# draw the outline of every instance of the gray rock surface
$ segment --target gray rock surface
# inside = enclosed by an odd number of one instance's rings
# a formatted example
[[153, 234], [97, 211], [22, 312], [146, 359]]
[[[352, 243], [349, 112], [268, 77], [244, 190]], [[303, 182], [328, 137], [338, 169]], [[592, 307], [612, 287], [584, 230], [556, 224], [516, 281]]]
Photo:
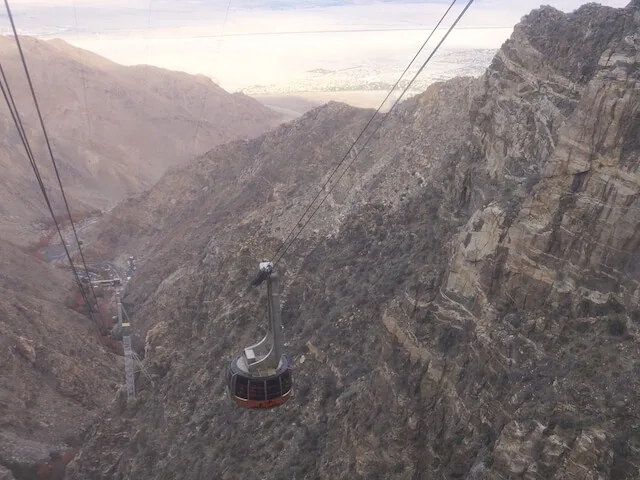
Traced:
[[640, 153], [638, 142], [640, 6], [636, 0], [623, 10], [589, 4], [568, 15], [546, 6], [523, 18], [482, 79], [459, 79], [434, 86], [395, 110], [280, 264], [284, 273], [283, 312], [287, 348], [295, 364], [295, 399], [279, 409], [264, 412], [242, 411], [229, 402], [224, 381], [228, 361], [262, 333], [264, 292], [246, 288], [260, 259], [273, 256], [297, 217], [372, 113], [332, 103], [255, 140], [226, 145], [166, 176], [153, 190], [114, 210], [88, 242], [95, 252], [115, 257], [127, 249], [142, 259], [126, 299], [155, 384], [141, 380], [136, 405], [112, 409], [88, 434], [78, 458], [68, 468], [69, 479], [101, 478], [295, 478], [626, 479], [640, 478], [639, 365], [638, 332]]
[[13, 476], [9, 470], [1, 466], [0, 467], [0, 480], [15, 480]]
[[95, 327], [87, 317], [74, 310], [73, 283], [70, 274], [27, 255], [14, 246], [0, 241], [0, 257], [2, 261], [0, 272], [0, 466], [12, 469], [34, 470], [36, 461], [49, 458], [49, 452], [65, 452], [79, 443], [82, 432], [100, 416], [100, 412], [113, 400], [122, 374], [122, 358], [115, 355], [99, 344]]

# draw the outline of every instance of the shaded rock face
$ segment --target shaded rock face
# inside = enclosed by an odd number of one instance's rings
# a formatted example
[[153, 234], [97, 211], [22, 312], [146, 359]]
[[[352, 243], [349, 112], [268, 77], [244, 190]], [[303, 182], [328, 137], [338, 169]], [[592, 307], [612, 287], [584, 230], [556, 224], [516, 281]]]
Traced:
[[263, 333], [265, 293], [246, 288], [260, 259], [273, 256], [296, 218], [287, 207], [311, 198], [371, 114], [331, 103], [254, 141], [227, 145], [167, 176], [151, 192], [117, 209], [90, 245], [105, 255], [125, 248], [146, 255], [126, 296], [141, 345], [145, 341], [146, 365], [156, 377], [153, 385], [141, 380], [136, 405], [112, 411], [89, 431], [79, 455], [68, 467], [68, 478], [237, 478], [250, 475], [266, 478], [302, 478], [629, 479], [640, 478], [638, 307], [637, 237], [640, 158], [637, 141], [640, 13], [636, 2], [617, 10], [590, 4], [568, 15], [545, 6], [524, 18], [482, 79], [460, 79], [434, 86], [390, 114], [374, 140], [280, 263], [285, 282], [282, 298], [286, 342], [295, 366], [295, 398], [281, 408], [263, 412], [238, 410], [229, 400], [224, 382], [227, 362]]
[[[49, 476], [36, 477], [39, 468], [36, 462], [49, 458], [51, 452], [66, 452], [78, 444], [82, 432], [98, 418], [101, 411], [114, 399], [122, 374], [122, 360], [108, 351], [98, 343], [99, 336], [88, 318], [72, 309], [70, 303], [73, 286], [69, 274], [23, 254], [17, 247], [0, 241], [0, 257], [3, 263], [0, 272], [0, 466], [10, 470], [17, 479], [37, 478], [41, 480], [53, 478]], [[56, 470], [56, 462], [51, 462], [47, 470]], [[0, 477], [8, 475], [0, 467]]]
[[[520, 91], [539, 91], [537, 95], [501, 97], [500, 110], [528, 109], [532, 116], [528, 134], [520, 135], [517, 128], [510, 128], [508, 134], [495, 130], [483, 138], [488, 166], [498, 165], [497, 173], [505, 178], [510, 198], [497, 201], [476, 213], [460, 235], [463, 244], [456, 256], [455, 262], [463, 273], [450, 275], [448, 287], [476, 295], [478, 285], [470, 277], [477, 278], [486, 267], [505, 276], [521, 275], [541, 288], [555, 284], [554, 290], [586, 289], [583, 293], [588, 296], [592, 284], [595, 297], [604, 298], [621, 283], [636, 278], [633, 271], [621, 267], [628, 260], [627, 266], [634, 265], [633, 256], [637, 250], [632, 235], [638, 220], [634, 194], [637, 190], [637, 149], [627, 152], [628, 136], [632, 135], [638, 124], [637, 60], [637, 15], [631, 7], [625, 10], [602, 9], [589, 4], [568, 17], [547, 7], [525, 18], [503, 50], [498, 55], [487, 75], [489, 88], [493, 69], [513, 64], [507, 77], [516, 75], [521, 66], [513, 63], [508, 46], [520, 43], [537, 53], [548, 47], [552, 52], [568, 50], [568, 61], [546, 61], [559, 66], [544, 80], [518, 73]], [[503, 280], [513, 300], [520, 305], [526, 305], [527, 289], [515, 279]], [[564, 38], [556, 39], [547, 32], [549, 24], [557, 31], [568, 32], [573, 44], [591, 45], [590, 49], [568, 47]], [[537, 34], [528, 35], [541, 21], [547, 40], [544, 44]], [[589, 70], [590, 74], [578, 77], [565, 71], [567, 65], [574, 65], [574, 69]], [[486, 218], [497, 215], [500, 221], [479, 226]], [[612, 242], [610, 225], [616, 225], [618, 240]], [[546, 302], [546, 297], [538, 291], [529, 297]], [[488, 261], [479, 262], [477, 243], [482, 242], [481, 256]], [[528, 135], [535, 145], [518, 145]], [[496, 279], [485, 280], [482, 291], [493, 291], [487, 283]], [[525, 71], [529, 71], [546, 62], [533, 62]], [[480, 109], [498, 106], [489, 99]], [[511, 175], [529, 168], [530, 176]], [[610, 194], [623, 197], [608, 201]], [[498, 76], [503, 83], [505, 74], [501, 70]], [[598, 238], [594, 232], [600, 232], [604, 237]], [[534, 52], [526, 58], [536, 58]], [[602, 13], [594, 17], [594, 10]]]
[[14, 478], [10, 471], [7, 469], [1, 466], [0, 467], [0, 480], [14, 480]]
[[[233, 139], [257, 136], [280, 123], [280, 116], [255, 100], [243, 95], [229, 94], [205, 77], [144, 66], [124, 67], [94, 54], [74, 47], [60, 40], [42, 41], [29, 37], [20, 38], [51, 145], [72, 210], [77, 215], [111, 208], [118, 202], [153, 185], [167, 169]], [[37, 241], [42, 222], [50, 217], [9, 112], [5, 109], [0, 117], [0, 127], [4, 133], [0, 146], [0, 163], [3, 173], [0, 183], [2, 190], [0, 213], [1, 237], [16, 242]], [[0, 44], [4, 69], [36, 160], [56, 213], [65, 211], [49, 154], [13, 37], [1, 37]]]

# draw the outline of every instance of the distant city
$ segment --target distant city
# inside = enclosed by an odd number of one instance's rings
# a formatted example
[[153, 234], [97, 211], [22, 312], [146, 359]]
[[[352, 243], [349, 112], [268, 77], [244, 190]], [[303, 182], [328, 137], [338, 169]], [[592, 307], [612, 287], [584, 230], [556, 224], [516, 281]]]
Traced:
[[[308, 71], [293, 81], [287, 80], [280, 83], [274, 83], [267, 85], [252, 85], [242, 89], [243, 93], [251, 95], [282, 94], [294, 94], [300, 92], [363, 91], [389, 91], [394, 85], [406, 66], [398, 64], [394, 65], [382, 64], [357, 64], [351, 67], [337, 70], [316, 69]], [[490, 63], [496, 52], [494, 49], [462, 49], [458, 50], [444, 50], [435, 56], [429, 67], [417, 78], [408, 91], [409, 95], [424, 91], [430, 84], [459, 76], [478, 76], [482, 74]], [[398, 92], [406, 86], [420, 65], [416, 64], [408, 73], [398, 85]]]

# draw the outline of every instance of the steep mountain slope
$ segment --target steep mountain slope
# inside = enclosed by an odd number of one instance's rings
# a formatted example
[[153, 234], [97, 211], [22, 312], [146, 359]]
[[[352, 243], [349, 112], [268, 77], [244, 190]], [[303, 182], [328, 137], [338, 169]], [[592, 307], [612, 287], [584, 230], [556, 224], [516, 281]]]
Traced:
[[122, 360], [98, 345], [95, 329], [86, 317], [73, 309], [72, 286], [69, 274], [23, 254], [18, 248], [0, 241], [0, 256], [3, 260], [0, 278], [0, 465], [22, 474], [19, 478], [36, 478], [28, 475], [35, 470], [35, 462], [49, 457], [50, 452], [64, 452], [78, 446], [78, 439], [83, 430], [96, 420], [102, 409], [114, 398], [120, 382]]
[[265, 412], [240, 411], [228, 400], [224, 382], [227, 362], [262, 333], [264, 292], [246, 288], [260, 259], [271, 256], [309, 199], [371, 113], [332, 103], [257, 139], [226, 145], [166, 176], [153, 190], [111, 212], [91, 242], [96, 251], [116, 257], [126, 249], [144, 257], [127, 299], [145, 343], [145, 362], [158, 379], [153, 386], [141, 380], [138, 404], [125, 412], [113, 411], [89, 432], [79, 456], [68, 468], [69, 479], [126, 477], [147, 478], [300, 478], [631, 479], [640, 477], [639, 302], [640, 149], [637, 142], [640, 119], [640, 1], [635, 0], [624, 10], [589, 4], [568, 15], [546, 6], [525, 16], [481, 80], [459, 79], [434, 86], [390, 115], [379, 134], [281, 263], [284, 275], [283, 314], [287, 347], [295, 362], [295, 399], [283, 407]]
[[[169, 168], [226, 141], [261, 134], [279, 123], [281, 116], [249, 97], [227, 93], [207, 78], [145, 66], [125, 67], [109, 61], [90, 52], [78, 49], [60, 40], [42, 41], [29, 37], [20, 37], [54, 154], [59, 164], [62, 179], [74, 211], [86, 213], [97, 208], [107, 209], [127, 196], [150, 187]], [[24, 242], [26, 236], [38, 228], [30, 222], [48, 216], [18, 135], [8, 111], [4, 109], [0, 119], [0, 125], [4, 133], [0, 148], [0, 167], [3, 171], [0, 186], [3, 192], [1, 210], [3, 237]], [[57, 206], [62, 206], [42, 132], [13, 37], [0, 37], [2, 63], [35, 154]]]

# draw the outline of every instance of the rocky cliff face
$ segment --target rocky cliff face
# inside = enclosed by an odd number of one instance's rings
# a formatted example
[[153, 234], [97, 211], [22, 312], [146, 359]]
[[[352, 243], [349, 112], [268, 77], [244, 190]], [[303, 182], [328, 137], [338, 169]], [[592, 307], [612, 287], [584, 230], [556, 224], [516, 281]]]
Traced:
[[78, 446], [81, 433], [99, 417], [100, 413], [115, 397], [122, 374], [122, 359], [109, 352], [98, 343], [99, 335], [86, 317], [75, 310], [70, 275], [25, 255], [12, 245], [0, 241], [0, 257], [2, 261], [0, 272], [0, 478], [11, 478], [4, 468], [12, 472], [17, 479], [50, 479], [46, 476], [36, 477], [37, 469], [36, 462], [48, 459], [51, 452], [63, 454]]
[[140, 396], [134, 407], [117, 406], [89, 432], [78, 458], [69, 465], [68, 478], [237, 478], [248, 476], [297, 478], [631, 479], [640, 477], [638, 306], [639, 153], [640, 3], [636, 0], [623, 10], [589, 4], [568, 15], [546, 6], [523, 18], [482, 79], [459, 79], [432, 87], [394, 112], [281, 264], [284, 273], [283, 312], [288, 351], [295, 363], [295, 398], [284, 407], [266, 412], [241, 411], [230, 403], [223, 384], [227, 362], [262, 332], [264, 294], [246, 287], [260, 258], [271, 256], [301, 210], [371, 114], [338, 104], [328, 104], [256, 140], [225, 145], [182, 169], [171, 172], [151, 192], [116, 209], [91, 246], [105, 254], [130, 250], [145, 256], [127, 297], [148, 367], [157, 376], [154, 385], [140, 381]]
[[[255, 100], [242, 95], [229, 94], [206, 78], [145, 66], [125, 67], [109, 61], [90, 52], [78, 49], [60, 40], [42, 41], [24, 36], [21, 41], [51, 144], [71, 206], [77, 214], [113, 207], [118, 202], [153, 185], [168, 168], [228, 141], [258, 135], [279, 124], [280, 116]], [[0, 215], [2, 238], [23, 243], [33, 239], [40, 230], [38, 222], [49, 217], [21, 143], [8, 111], [4, 109], [0, 119], [0, 127], [4, 133], [0, 147], [0, 166], [4, 173], [0, 180], [3, 194]], [[13, 37], [1, 37], [0, 45], [4, 69], [38, 164], [55, 206], [64, 210], [42, 132]]]

